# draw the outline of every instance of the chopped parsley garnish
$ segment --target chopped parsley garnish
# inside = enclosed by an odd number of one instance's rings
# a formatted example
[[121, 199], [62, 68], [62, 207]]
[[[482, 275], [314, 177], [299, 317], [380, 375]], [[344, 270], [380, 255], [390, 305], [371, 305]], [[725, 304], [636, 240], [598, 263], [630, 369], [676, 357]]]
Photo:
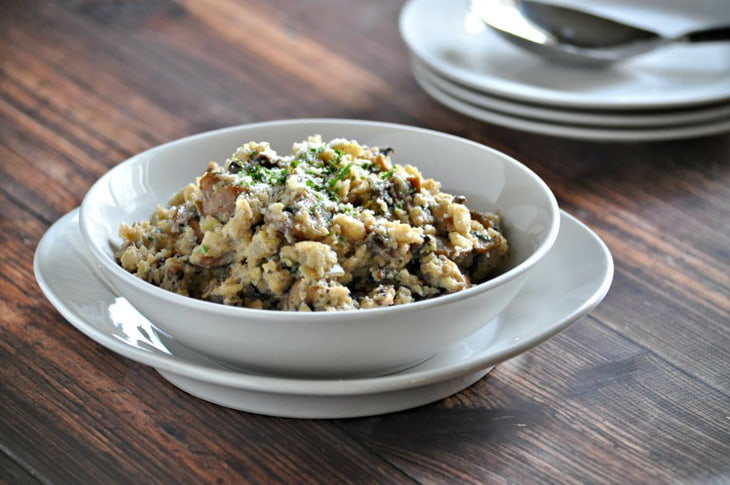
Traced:
[[350, 163], [340, 168], [335, 176], [329, 181], [328, 186], [329, 189], [334, 189], [337, 183], [345, 178], [350, 172], [353, 163]]
[[285, 183], [287, 179], [288, 175], [288, 168], [284, 168], [279, 170], [279, 172], [278, 176], [273, 176], [272, 180], [276, 185], [280, 185]]
[[347, 202], [349, 203], [339, 204], [338, 206], [338, 210], [344, 214], [354, 216], [358, 214], [358, 212], [354, 206], [351, 203]]
[[205, 244], [201, 244], [200, 246], [200, 250], [203, 255], [207, 254], [209, 250], [207, 246]]
[[380, 177], [383, 180], [385, 180], [391, 177], [392, 177], [395, 172], [395, 170], [393, 169], [391, 170], [390, 170], [381, 174]]
[[306, 161], [313, 162], [319, 158], [319, 154], [327, 147], [323, 145], [318, 147], [310, 147], [308, 151], [302, 151], [297, 154], [297, 158], [302, 159], [300, 160]]
[[285, 183], [289, 174], [288, 168], [269, 168], [254, 164], [247, 164], [241, 168], [237, 175], [242, 176], [248, 175], [254, 183], [265, 183], [271, 185], [281, 185]]
[[244, 167], [243, 172], [247, 175], [249, 175], [254, 182], [262, 182], [264, 177], [263, 171], [264, 169], [259, 165], [248, 165]]
[[310, 214], [310, 215], [314, 216], [316, 215], [318, 210], [323, 209], [323, 205], [321, 201], [318, 201], [307, 209]]
[[320, 168], [324, 169], [325, 173], [325, 174], [330, 175], [336, 172], [338, 167], [337, 163], [339, 162], [339, 157], [335, 162], [330, 161], [326, 162], [322, 162], [322, 163]]

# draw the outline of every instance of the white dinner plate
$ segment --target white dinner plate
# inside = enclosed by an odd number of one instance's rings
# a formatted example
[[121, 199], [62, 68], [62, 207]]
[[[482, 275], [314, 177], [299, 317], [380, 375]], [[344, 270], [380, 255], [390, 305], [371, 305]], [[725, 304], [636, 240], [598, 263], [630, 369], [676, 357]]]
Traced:
[[496, 319], [475, 334], [447, 350], [412, 368], [385, 376], [356, 379], [298, 379], [254, 374], [224, 366], [186, 347], [158, 330], [123, 298], [117, 296], [99, 280], [89, 263], [78, 225], [78, 210], [74, 210], [52, 225], [40, 241], [35, 254], [34, 267], [38, 284], [49, 300], [73, 326], [103, 346], [133, 360], [156, 368], [168, 381], [195, 396], [231, 408], [268, 415], [309, 418], [337, 418], [373, 415], [402, 410], [438, 400], [460, 391], [482, 378], [492, 366], [532, 348], [563, 330], [597, 306], [609, 289], [613, 274], [613, 262], [609, 250], [597, 235], [570, 215], [562, 212], [560, 233], [553, 249], [539, 264], [532, 276], [509, 307]]
[[[605, 69], [587, 69], [549, 63], [508, 43], [484, 27], [483, 23], [469, 14], [469, 1], [411, 0], [403, 8], [400, 18], [401, 36], [412, 54], [442, 76], [474, 89], [515, 100], [553, 106], [595, 109], [664, 109], [730, 101], [730, 43], [722, 42], [688, 45], [673, 45]], [[726, 0], [712, 0], [699, 3], [680, 0], [645, 0], [639, 4], [626, 0], [601, 0], [588, 3], [575, 0], [559, 2], [610, 14], [615, 18], [671, 34], [712, 25], [730, 23], [730, 9]]]
[[529, 132], [569, 138], [599, 141], [621, 141], [628, 142], [670, 140], [695, 137], [730, 132], [730, 118], [725, 118], [699, 123], [661, 127], [637, 127], [625, 128], [593, 126], [576, 124], [570, 124], [518, 116], [508, 113], [477, 106], [466, 101], [455, 97], [441, 89], [414, 69], [413, 73], [417, 82], [432, 98], [453, 110], [475, 119]]
[[610, 110], [586, 110], [568, 109], [513, 101], [507, 98], [496, 97], [458, 84], [440, 75], [415, 58], [412, 60], [414, 75], [424, 80], [452, 97], [488, 110], [549, 122], [576, 124], [589, 127], [607, 127], [612, 128], [621, 127], [660, 128], [671, 126], [730, 120], [730, 102], [705, 105], [682, 109], [641, 111], [641, 110], [626, 111]]

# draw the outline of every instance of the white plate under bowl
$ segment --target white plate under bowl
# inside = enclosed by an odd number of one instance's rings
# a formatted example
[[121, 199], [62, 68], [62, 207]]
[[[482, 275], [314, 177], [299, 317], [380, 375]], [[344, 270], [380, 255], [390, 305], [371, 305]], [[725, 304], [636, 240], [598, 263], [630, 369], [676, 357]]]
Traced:
[[611, 129], [633, 127], [647, 129], [661, 129], [671, 126], [724, 121], [730, 120], [730, 102], [698, 106], [690, 108], [669, 110], [632, 111], [604, 110], [584, 110], [570, 109], [513, 101], [507, 98], [496, 97], [458, 84], [440, 75], [413, 57], [412, 66], [414, 74], [452, 97], [484, 109], [526, 118], [532, 118], [540, 121], [576, 124], [586, 127], [606, 128]]
[[460, 391], [482, 378], [492, 366], [526, 351], [555, 335], [596, 307], [608, 291], [613, 277], [613, 260], [608, 249], [598, 236], [572, 216], [562, 212], [560, 233], [552, 250], [540, 263], [514, 300], [498, 318], [478, 332], [417, 366], [392, 374], [378, 377], [354, 379], [299, 379], [253, 374], [229, 368], [183, 345], [157, 329], [125, 300], [109, 290], [90, 268], [87, 253], [78, 227], [78, 210], [74, 210], [52, 225], [40, 241], [35, 254], [34, 267], [38, 284], [49, 300], [74, 327], [103, 346], [135, 361], [154, 367], [170, 382], [191, 394], [223, 406], [266, 415], [303, 418], [340, 418], [373, 415], [403, 410], [438, 400]]
[[[689, 45], [674, 45], [605, 69], [576, 68], [547, 62], [510, 44], [485, 27], [479, 19], [469, 15], [469, 1], [411, 0], [403, 8], [400, 18], [401, 35], [411, 53], [441, 75], [474, 89], [515, 100], [562, 107], [612, 109], [662, 109], [730, 101], [730, 43], [723, 42]], [[665, 35], [710, 25], [730, 24], [730, 10], [726, 0], [691, 2], [680, 0], [646, 0], [641, 2], [612, 0], [599, 0], [588, 3], [576, 0], [559, 2], [594, 10], [637, 25], [655, 29], [661, 28]]]
[[577, 139], [599, 141], [619, 141], [628, 142], [672, 140], [697, 137], [730, 132], [730, 119], [726, 118], [693, 124], [648, 128], [636, 127], [624, 129], [608, 127], [589, 126], [574, 124], [569, 124], [517, 116], [511, 114], [484, 108], [455, 97], [441, 89], [414, 69], [413, 74], [419, 85], [434, 99], [445, 106], [455, 111], [478, 120], [533, 133]]

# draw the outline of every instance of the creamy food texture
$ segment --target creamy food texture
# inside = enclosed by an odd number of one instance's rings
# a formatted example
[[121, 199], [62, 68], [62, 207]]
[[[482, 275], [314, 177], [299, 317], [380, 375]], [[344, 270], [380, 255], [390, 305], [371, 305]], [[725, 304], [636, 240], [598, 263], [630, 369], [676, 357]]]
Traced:
[[485, 281], [499, 271], [508, 253], [508, 243], [501, 231], [501, 217], [468, 209], [465, 198], [440, 191], [440, 182], [424, 177], [415, 166], [394, 164], [391, 160], [392, 148], [366, 147], [353, 140], [337, 139], [324, 143], [319, 135], [294, 144], [291, 155], [281, 157], [265, 142], [248, 142], [221, 166], [212, 161], [203, 175], [173, 196], [167, 207], [159, 206], [149, 220], [120, 226], [123, 244], [115, 256], [124, 269], [151, 283], [179, 294], [220, 303], [262, 309], [302, 311], [325, 311], [380, 307], [408, 303], [459, 291]]

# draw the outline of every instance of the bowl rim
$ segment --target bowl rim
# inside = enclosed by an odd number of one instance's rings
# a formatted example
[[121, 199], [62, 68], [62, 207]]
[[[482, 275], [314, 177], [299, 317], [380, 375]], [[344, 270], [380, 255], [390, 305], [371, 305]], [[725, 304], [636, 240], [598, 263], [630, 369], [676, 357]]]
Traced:
[[[150, 148], [125, 159], [108, 170], [90, 187], [83, 199], [80, 207], [79, 224], [83, 238], [95, 261], [121, 281], [167, 304], [181, 305], [192, 310], [206, 312], [232, 317], [270, 318], [287, 321], [308, 321], [357, 320], [371, 317], [375, 314], [395, 314], [451, 304], [473, 297], [505, 284], [523, 275], [548, 253], [557, 238], [560, 222], [560, 213], [556, 197], [544, 180], [528, 167], [514, 158], [496, 149], [466, 138], [426, 128], [396, 123], [365, 120], [330, 118], [300, 118], [275, 120], [237, 125], [211, 130], [175, 139]], [[336, 123], [344, 125], [390, 128], [418, 133], [468, 144], [491, 153], [522, 170], [546, 194], [549, 204], [550, 226], [545, 237], [538, 247], [521, 263], [494, 278], [460, 291], [411, 303], [375, 308], [331, 311], [318, 311], [306, 312], [260, 309], [227, 305], [193, 298], [161, 288], [129, 273], [111, 259], [94, 243], [89, 227], [91, 223], [89, 213], [92, 198], [122, 166], [144, 163], [153, 152], [162, 151], [175, 144], [187, 142], [249, 128], [264, 128], [268, 126], [304, 125], [314, 123]], [[100, 274], [107, 283], [121, 293], [118, 286]]]

